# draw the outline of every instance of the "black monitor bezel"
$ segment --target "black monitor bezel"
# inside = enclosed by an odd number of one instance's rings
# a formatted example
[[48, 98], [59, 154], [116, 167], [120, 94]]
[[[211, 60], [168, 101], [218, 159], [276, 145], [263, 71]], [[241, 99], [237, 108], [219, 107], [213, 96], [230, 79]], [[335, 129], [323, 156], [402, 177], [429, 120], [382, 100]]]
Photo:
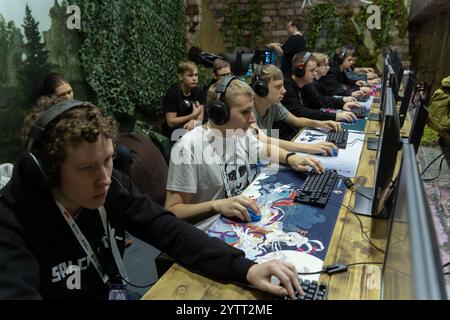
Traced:
[[[392, 242], [392, 236], [395, 231], [394, 222], [402, 223], [400, 218], [403, 211], [398, 206], [403, 204], [407, 206], [407, 211], [409, 215], [410, 234], [410, 247], [415, 249], [410, 252], [410, 258], [412, 262], [412, 275], [410, 278], [413, 283], [413, 292], [410, 292], [411, 297], [399, 296], [389, 298], [407, 299], [432, 300], [430, 299], [446, 300], [447, 296], [440, 257], [438, 243], [432, 218], [426, 195], [417, 164], [416, 155], [413, 145], [405, 142], [403, 144], [402, 162], [394, 200], [394, 214], [391, 218], [382, 273], [382, 298], [387, 297], [387, 293], [386, 288], [390, 288], [384, 283], [387, 278], [386, 274], [389, 270], [389, 258], [398, 259], [398, 256], [392, 257], [389, 254], [392, 249], [392, 245], [399, 244]], [[396, 271], [404, 274], [407, 270], [407, 266], [403, 266], [402, 270]], [[404, 195], [404, 199], [400, 199], [400, 195]]]

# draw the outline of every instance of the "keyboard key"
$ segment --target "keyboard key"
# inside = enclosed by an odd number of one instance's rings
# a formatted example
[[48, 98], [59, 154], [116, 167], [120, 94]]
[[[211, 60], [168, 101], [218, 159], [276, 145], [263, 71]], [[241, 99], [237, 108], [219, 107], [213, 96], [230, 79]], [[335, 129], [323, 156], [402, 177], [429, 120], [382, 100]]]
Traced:
[[[303, 185], [297, 190], [296, 201], [302, 203], [314, 205], [325, 206], [331, 193], [333, 190], [336, 181], [338, 177], [336, 170], [326, 169], [323, 174], [309, 173]], [[309, 283], [305, 284], [309, 286]]]
[[326, 141], [329, 142], [334, 143], [337, 147], [341, 149], [345, 149], [346, 147], [348, 136], [348, 131], [345, 129], [340, 130], [342, 131], [337, 132], [331, 131], [327, 133], [327, 136]]

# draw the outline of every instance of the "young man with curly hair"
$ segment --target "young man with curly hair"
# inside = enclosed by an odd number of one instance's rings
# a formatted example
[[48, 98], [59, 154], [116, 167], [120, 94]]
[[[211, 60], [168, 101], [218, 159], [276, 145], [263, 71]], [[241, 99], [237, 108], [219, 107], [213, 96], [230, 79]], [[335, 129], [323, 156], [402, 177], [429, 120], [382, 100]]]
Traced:
[[[27, 151], [22, 153], [15, 163], [13, 175], [9, 182], [0, 192], [0, 299], [124, 299], [126, 295], [125, 284], [127, 277], [122, 260], [124, 248], [124, 230], [166, 252], [183, 265], [217, 279], [250, 284], [259, 289], [280, 295], [294, 296], [294, 291], [301, 291], [294, 265], [274, 261], [258, 264], [246, 259], [243, 252], [230, 246], [218, 239], [213, 239], [156, 204], [146, 195], [139, 192], [127, 176], [112, 167], [117, 131], [116, 122], [90, 103], [49, 99], [42, 99], [36, 108], [26, 117], [23, 132], [23, 139], [27, 141]], [[282, 285], [271, 284], [272, 275], [280, 279]]]

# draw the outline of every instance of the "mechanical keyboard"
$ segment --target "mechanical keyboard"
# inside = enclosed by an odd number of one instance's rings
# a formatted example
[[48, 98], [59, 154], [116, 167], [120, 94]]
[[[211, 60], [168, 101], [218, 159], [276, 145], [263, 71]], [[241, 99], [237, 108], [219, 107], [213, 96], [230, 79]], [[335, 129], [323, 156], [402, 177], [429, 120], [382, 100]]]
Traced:
[[338, 171], [330, 169], [326, 169], [323, 174], [317, 174], [312, 172], [308, 174], [308, 175], [302, 186], [298, 189], [295, 201], [301, 203], [319, 206], [325, 206], [331, 193], [333, 190], [336, 181], [338, 177]]
[[329, 142], [334, 143], [337, 147], [341, 149], [345, 149], [346, 147], [348, 136], [348, 131], [345, 129], [341, 129], [339, 132], [331, 131], [330, 130], [327, 134], [326, 141]]
[[357, 118], [364, 118], [366, 114], [364, 107], [351, 107], [350, 110], [353, 114], [354, 113]]
[[362, 102], [364, 103], [368, 101], [370, 97], [371, 96], [366, 95], [368, 96], [357, 96], [355, 97], [358, 102]]
[[[326, 284], [322, 281], [320, 284], [316, 281], [312, 281], [299, 279], [300, 284], [305, 294], [306, 295], [296, 295], [296, 300], [326, 300], [327, 298], [327, 292], [328, 292]], [[285, 297], [285, 300], [291, 300], [289, 297]]]

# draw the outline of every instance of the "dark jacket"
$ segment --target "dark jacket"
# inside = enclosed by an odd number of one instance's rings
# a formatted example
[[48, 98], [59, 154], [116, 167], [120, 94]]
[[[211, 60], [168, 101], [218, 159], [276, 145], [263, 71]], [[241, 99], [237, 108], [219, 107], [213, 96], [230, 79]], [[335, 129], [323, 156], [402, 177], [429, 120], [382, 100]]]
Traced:
[[331, 96], [321, 94], [319, 87], [319, 83], [316, 79], [313, 82], [306, 85], [302, 88], [301, 93], [304, 104], [309, 108], [315, 109], [328, 108], [336, 109], [340, 109], [344, 106], [344, 102], [342, 98], [338, 98]]
[[305, 51], [306, 43], [306, 38], [302, 35], [296, 34], [289, 37], [282, 47], [283, 53], [281, 61], [281, 70], [286, 78], [292, 74], [292, 60], [295, 54]]
[[347, 76], [345, 72], [340, 70], [340, 66], [338, 62], [333, 58], [330, 62], [330, 68], [327, 74], [319, 79], [319, 83], [325, 87], [329, 87], [333, 89], [332, 95], [346, 96], [351, 95], [352, 92], [360, 89], [356, 85], [356, 80], [350, 80]]
[[[101, 280], [93, 265], [89, 263], [84, 251], [57, 207], [49, 190], [44, 187], [37, 177], [38, 169], [32, 164], [29, 156], [22, 155], [15, 164], [13, 175], [10, 181], [0, 192], [0, 299], [107, 299], [108, 288]], [[113, 179], [104, 205], [111, 227], [115, 230], [118, 247], [122, 254], [124, 249], [124, 230], [167, 253], [186, 267], [218, 279], [246, 283], [246, 274], [253, 262], [244, 258], [244, 253], [215, 238], [211, 238], [202, 232], [151, 201], [147, 195], [141, 194], [127, 177], [115, 169], [113, 175], [120, 183]], [[96, 253], [104, 270], [112, 277], [117, 276], [117, 269], [109, 249], [105, 249], [102, 239], [105, 235], [98, 211], [83, 209], [75, 220]], [[68, 289], [66, 275], [64, 271], [69, 265], [78, 265], [80, 269], [81, 289]]]
[[[318, 120], [335, 120], [337, 116], [333, 113], [324, 112], [316, 109], [307, 108], [301, 95], [302, 89], [298, 87], [294, 80], [290, 77], [284, 78], [284, 85], [286, 92], [282, 101], [283, 106], [295, 116]], [[290, 125], [283, 121], [278, 121], [274, 123], [273, 129], [279, 129], [279, 137], [282, 139], [289, 140], [298, 132], [298, 128], [294, 128], [290, 126]]]

